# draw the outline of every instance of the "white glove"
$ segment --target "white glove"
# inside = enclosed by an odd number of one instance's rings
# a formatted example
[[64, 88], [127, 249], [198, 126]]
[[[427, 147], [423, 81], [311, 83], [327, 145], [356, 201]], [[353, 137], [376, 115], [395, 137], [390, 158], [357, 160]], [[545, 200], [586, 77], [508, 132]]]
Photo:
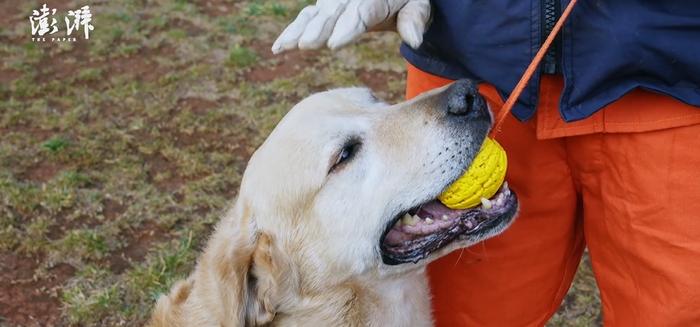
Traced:
[[318, 0], [316, 5], [308, 6], [301, 10], [297, 17], [280, 35], [271, 48], [274, 54], [295, 48], [304, 49], [316, 49], [326, 45], [332, 49], [337, 49], [350, 43], [359, 37], [362, 33], [388, 25], [393, 29], [397, 30], [402, 39], [413, 48], [417, 48], [423, 42], [423, 34], [430, 16], [431, 9], [429, 0]]

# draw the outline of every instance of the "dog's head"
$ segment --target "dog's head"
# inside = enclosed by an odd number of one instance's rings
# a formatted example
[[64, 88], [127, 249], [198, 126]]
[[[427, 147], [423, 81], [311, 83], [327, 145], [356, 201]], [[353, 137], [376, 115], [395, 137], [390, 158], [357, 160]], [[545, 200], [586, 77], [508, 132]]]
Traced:
[[[319, 273], [331, 273], [336, 279], [376, 268], [392, 271], [389, 266], [407, 263], [424, 263], [453, 249], [470, 245], [500, 232], [509, 224], [517, 209], [516, 197], [506, 186], [495, 196], [497, 205], [489, 209], [479, 207], [469, 210], [450, 210], [434, 199], [468, 168], [490, 129], [492, 121], [487, 105], [471, 81], [462, 80], [409, 101], [391, 106], [376, 100], [367, 89], [339, 89], [316, 94], [302, 101], [289, 112], [254, 155], [245, 174], [240, 197], [253, 208], [258, 228], [295, 249], [294, 255]], [[411, 226], [402, 225], [402, 219], [406, 214], [415, 217]]]
[[[338, 89], [313, 95], [296, 105], [284, 118], [252, 157], [245, 173], [236, 205], [219, 226], [200, 262], [200, 266], [213, 266], [218, 273], [210, 285], [198, 288], [221, 293], [219, 298], [236, 298], [230, 291], [234, 289], [246, 305], [216, 304], [212, 306], [237, 309], [231, 313], [253, 324], [269, 322], [280, 309], [294, 300], [278, 294], [296, 294], [298, 290], [323, 292], [354, 277], [369, 276], [390, 276], [423, 266], [428, 262], [456, 248], [468, 246], [501, 232], [511, 221], [517, 209], [517, 198], [505, 185], [494, 197], [493, 208], [478, 207], [466, 210], [450, 210], [434, 199], [468, 169], [491, 127], [492, 118], [484, 100], [470, 81], [460, 81], [396, 105], [388, 105], [375, 99], [366, 88]], [[209, 274], [198, 268], [201, 280], [210, 280]], [[411, 224], [405, 224], [407, 214]]]

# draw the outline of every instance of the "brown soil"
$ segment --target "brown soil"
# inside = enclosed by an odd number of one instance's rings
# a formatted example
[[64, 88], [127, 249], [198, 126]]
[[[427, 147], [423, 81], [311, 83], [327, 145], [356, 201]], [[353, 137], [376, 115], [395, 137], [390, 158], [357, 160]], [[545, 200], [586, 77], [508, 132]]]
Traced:
[[268, 82], [276, 79], [291, 77], [310, 67], [312, 67], [318, 58], [319, 51], [291, 51], [285, 52], [279, 55], [275, 55], [270, 51], [272, 43], [255, 42], [250, 45], [263, 60], [273, 59], [271, 64], [267, 65], [257, 65], [251, 70], [246, 72], [244, 76], [246, 80], [256, 82]]
[[131, 238], [127, 243], [127, 246], [117, 253], [110, 256], [106, 260], [110, 268], [115, 274], [119, 274], [131, 267], [132, 263], [142, 261], [145, 257], [152, 245], [161, 241], [168, 239], [169, 235], [166, 231], [151, 222], [147, 222], [147, 223], [133, 231]]
[[[3, 14], [0, 17], [0, 26], [7, 27], [12, 25], [9, 24], [14, 24], [19, 22], [26, 18], [20, 17], [22, 16], [16, 2], [10, 1], [0, 1], [0, 10]], [[25, 20], [28, 25], [29, 22]]]
[[[147, 165], [146, 165], [148, 174], [154, 185], [164, 191], [169, 191], [178, 189], [182, 185], [184, 184], [185, 180], [178, 175], [178, 169], [176, 163], [160, 155], [154, 155], [147, 159]], [[157, 180], [154, 178], [159, 175], [168, 177]]]
[[26, 171], [26, 179], [30, 181], [35, 182], [43, 183], [48, 181], [56, 175], [62, 168], [61, 166], [55, 163], [43, 161], [30, 168]]
[[235, 1], [231, 0], [198, 0], [194, 2], [198, 8], [200, 10], [209, 16], [214, 17], [222, 16], [230, 14], [235, 8], [234, 7]]
[[192, 112], [196, 114], [204, 114], [208, 112], [208, 110], [214, 108], [218, 106], [217, 102], [195, 97], [190, 97], [186, 98], [182, 98], [177, 101], [176, 110], [187, 110]]
[[59, 264], [48, 270], [48, 275], [39, 277], [35, 275], [35, 271], [42, 259], [21, 257], [11, 252], [1, 251], [0, 256], [0, 322], [11, 325], [30, 326], [52, 326], [58, 324], [60, 320], [60, 286], [75, 273], [75, 269], [67, 264]]
[[370, 88], [375, 93], [384, 100], [389, 102], [400, 101], [402, 98], [402, 94], [390, 94], [386, 91], [388, 83], [392, 81], [405, 80], [405, 74], [400, 73], [368, 70], [358, 70], [358, 76], [364, 85]]
[[4, 85], [8, 85], [16, 79], [20, 77], [22, 75], [21, 72], [13, 69], [0, 69], [0, 84]]

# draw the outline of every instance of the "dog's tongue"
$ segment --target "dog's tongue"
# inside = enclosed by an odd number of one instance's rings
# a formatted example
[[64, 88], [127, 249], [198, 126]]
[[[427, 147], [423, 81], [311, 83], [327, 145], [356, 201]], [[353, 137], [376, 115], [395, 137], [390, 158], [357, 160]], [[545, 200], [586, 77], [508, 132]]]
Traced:
[[444, 217], [442, 216], [447, 216], [451, 218], [455, 216], [459, 216], [460, 213], [467, 210], [457, 210], [451, 209], [447, 207], [437, 200], [434, 200], [425, 204], [418, 210], [417, 215], [422, 218], [427, 218], [436, 219]]

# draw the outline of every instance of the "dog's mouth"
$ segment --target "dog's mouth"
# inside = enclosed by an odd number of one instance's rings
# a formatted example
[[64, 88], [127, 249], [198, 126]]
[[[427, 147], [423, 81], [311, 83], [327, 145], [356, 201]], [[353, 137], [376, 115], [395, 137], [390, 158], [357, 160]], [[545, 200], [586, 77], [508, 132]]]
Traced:
[[505, 182], [495, 195], [487, 200], [482, 200], [482, 204], [473, 208], [458, 210], [451, 209], [445, 206], [437, 200], [430, 201], [397, 216], [389, 225], [380, 239], [380, 248], [384, 264], [395, 265], [411, 262], [416, 263], [455, 241], [462, 241], [466, 243], [475, 243], [495, 234], [506, 227], [515, 216], [518, 206], [517, 196], [509, 188]]

